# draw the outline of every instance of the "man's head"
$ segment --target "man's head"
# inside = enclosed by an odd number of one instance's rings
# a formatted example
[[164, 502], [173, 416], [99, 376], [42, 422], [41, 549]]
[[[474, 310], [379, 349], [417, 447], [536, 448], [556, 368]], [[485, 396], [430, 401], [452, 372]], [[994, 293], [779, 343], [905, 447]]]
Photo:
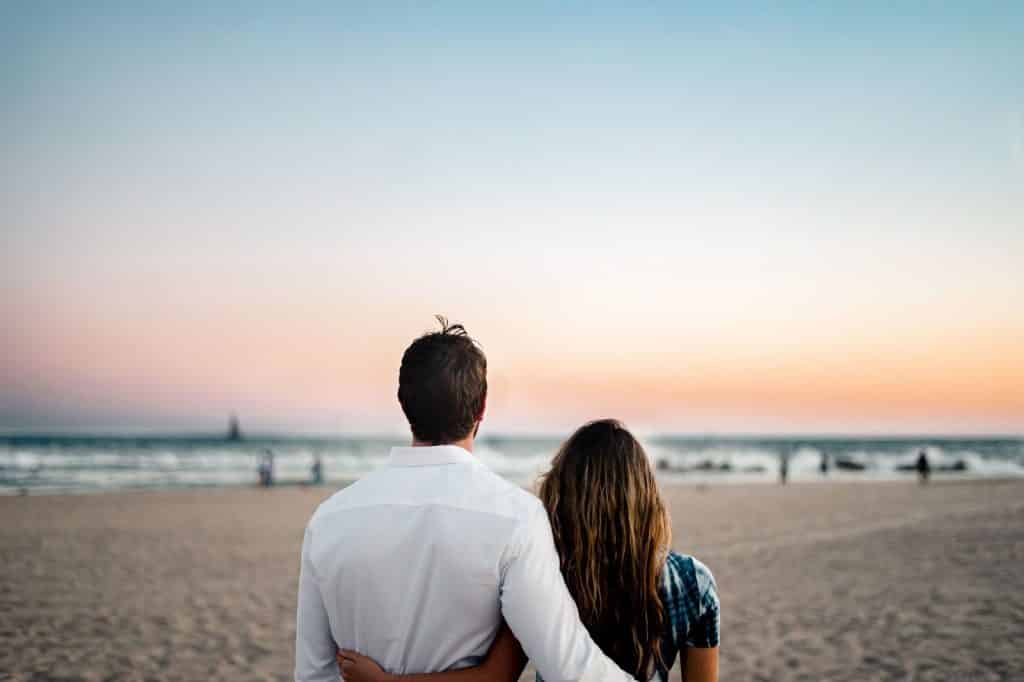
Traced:
[[486, 369], [486, 357], [461, 324], [450, 325], [445, 318], [437, 316], [442, 330], [422, 335], [405, 350], [400, 368], [398, 398], [417, 442], [435, 445], [459, 442], [475, 434], [484, 413], [487, 392]]

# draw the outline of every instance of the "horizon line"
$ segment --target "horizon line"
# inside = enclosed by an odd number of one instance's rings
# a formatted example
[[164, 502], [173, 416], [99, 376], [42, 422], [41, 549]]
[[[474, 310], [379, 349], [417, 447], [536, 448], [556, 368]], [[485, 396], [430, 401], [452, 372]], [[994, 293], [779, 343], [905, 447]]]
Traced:
[[[138, 429], [106, 429], [28, 430], [0, 427], [0, 438], [17, 438], [21, 439], [42, 438], [86, 439], [91, 438], [129, 439], [133, 438], [158, 439], [201, 439], [240, 443], [263, 440], [393, 440], [410, 438], [408, 433], [362, 432], [309, 432], [283, 430], [242, 432], [240, 440], [230, 440], [226, 431]], [[1024, 433], [994, 432], [924, 433], [920, 432], [886, 431], [857, 432], [821, 431], [757, 432], [753, 431], [654, 431], [637, 434], [642, 439], [680, 439], [795, 440], [799, 439], [814, 440], [907, 440], [922, 439], [945, 440], [1024, 440]], [[505, 439], [526, 440], [563, 439], [575, 429], [565, 431], [505, 432], [484, 433], [475, 440], [482, 442]]]

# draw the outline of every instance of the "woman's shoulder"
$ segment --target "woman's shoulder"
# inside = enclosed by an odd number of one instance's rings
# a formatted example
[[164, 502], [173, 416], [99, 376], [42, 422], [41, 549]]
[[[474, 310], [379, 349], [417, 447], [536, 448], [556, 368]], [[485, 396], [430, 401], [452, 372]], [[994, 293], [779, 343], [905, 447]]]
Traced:
[[671, 551], [667, 557], [662, 588], [662, 597], [668, 621], [669, 633], [668, 641], [678, 649], [685, 647], [716, 647], [719, 643], [719, 619], [720, 605], [716, 582], [709, 568], [695, 557]]
[[694, 594], [703, 595], [716, 590], [715, 580], [710, 568], [693, 556], [670, 550], [666, 560], [665, 578], [664, 582], [666, 588], [674, 588]]
[[662, 585], [662, 597], [673, 638], [677, 646], [693, 646], [704, 647], [717, 646], [720, 604], [716, 582], [710, 569], [695, 557], [671, 551], [666, 560], [666, 567]]

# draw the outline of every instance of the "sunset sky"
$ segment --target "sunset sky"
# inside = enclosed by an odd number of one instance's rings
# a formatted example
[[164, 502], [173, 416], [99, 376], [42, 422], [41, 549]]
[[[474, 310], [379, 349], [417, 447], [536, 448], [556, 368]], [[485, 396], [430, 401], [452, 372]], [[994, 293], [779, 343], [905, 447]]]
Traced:
[[404, 423], [394, 396], [401, 351], [441, 313], [465, 324], [489, 355], [491, 391], [487, 428], [492, 432], [555, 432], [598, 416], [616, 416], [650, 433], [1024, 433], [1024, 4], [899, 2], [781, 3], [770, 10], [732, 3], [584, 4], [561, 10], [521, 3], [500, 11], [481, 4], [298, 3], [257, 9], [255, 3], [166, 3], [160, 11], [112, 2], [0, 3], [0, 430], [219, 430], [234, 411], [249, 431], [398, 433]]

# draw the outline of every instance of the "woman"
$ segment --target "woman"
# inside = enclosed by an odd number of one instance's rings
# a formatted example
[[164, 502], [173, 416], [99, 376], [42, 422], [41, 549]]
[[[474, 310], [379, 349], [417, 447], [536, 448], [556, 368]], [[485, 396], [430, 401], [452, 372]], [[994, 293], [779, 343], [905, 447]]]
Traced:
[[[566, 584], [579, 609], [580, 616], [594, 640], [607, 655], [638, 680], [666, 679], [677, 656], [686, 682], [716, 682], [718, 673], [719, 603], [715, 582], [709, 570], [696, 559], [670, 551], [671, 535], [669, 517], [660, 496], [648, 458], [637, 440], [616, 420], [600, 420], [583, 426], [561, 446], [540, 486], [539, 496], [547, 509]], [[338, 653], [345, 682], [395, 682], [406, 677], [424, 678], [434, 682], [491, 682], [495, 680], [517, 680], [526, 662], [521, 648], [505, 626], [480, 666], [457, 671], [403, 677], [385, 673], [370, 659], [348, 650]]]

